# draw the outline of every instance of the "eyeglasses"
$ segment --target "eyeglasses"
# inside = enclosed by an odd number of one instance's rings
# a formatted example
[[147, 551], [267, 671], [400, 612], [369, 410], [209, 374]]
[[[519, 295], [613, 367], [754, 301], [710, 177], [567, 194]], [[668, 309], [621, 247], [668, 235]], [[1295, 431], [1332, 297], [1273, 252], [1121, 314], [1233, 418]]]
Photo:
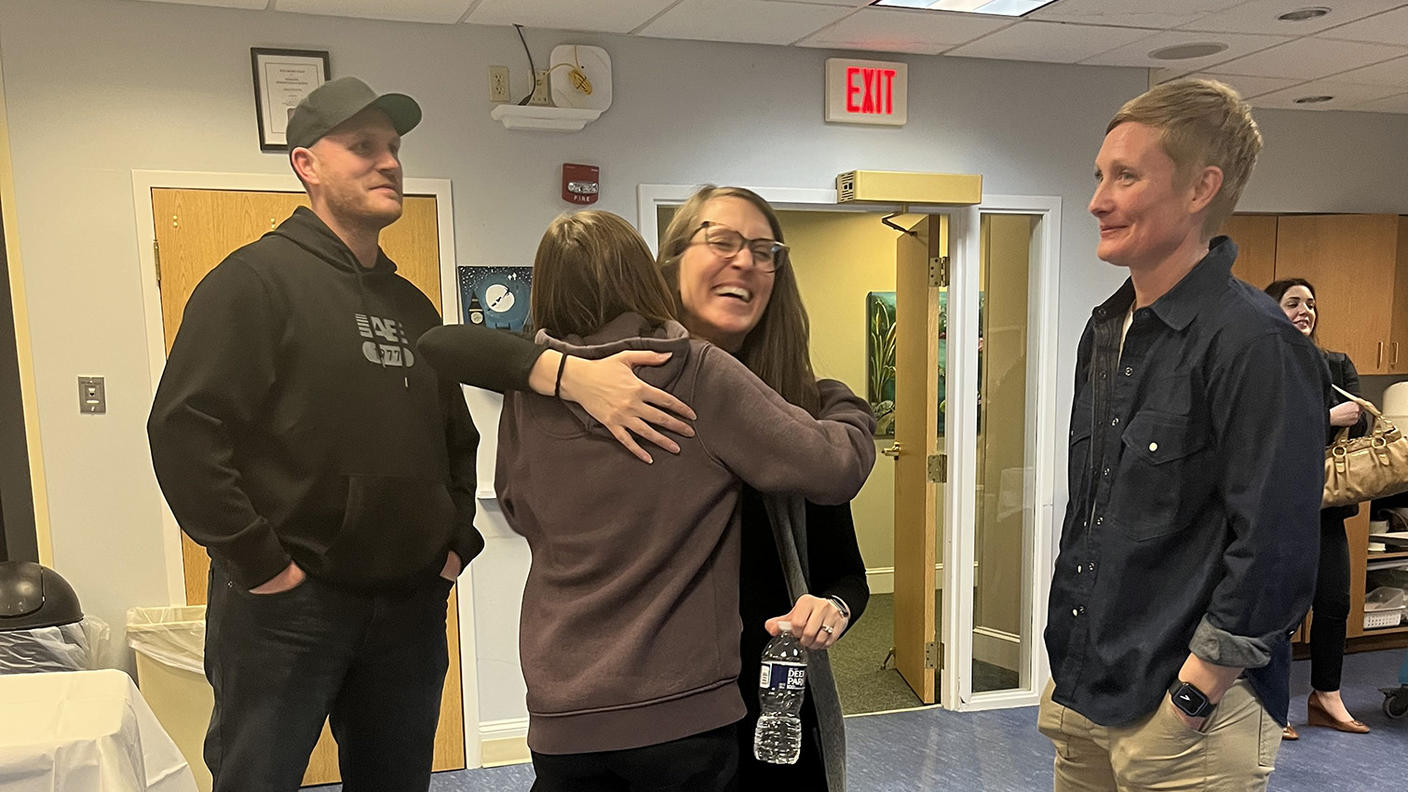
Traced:
[[738, 254], [745, 246], [750, 250], [754, 265], [761, 271], [770, 273], [775, 272], [787, 264], [789, 248], [787, 245], [770, 238], [748, 239], [736, 231], [706, 220], [696, 229], [695, 234], [702, 230], [704, 234], [704, 242], [714, 252], [722, 258], [730, 258]]

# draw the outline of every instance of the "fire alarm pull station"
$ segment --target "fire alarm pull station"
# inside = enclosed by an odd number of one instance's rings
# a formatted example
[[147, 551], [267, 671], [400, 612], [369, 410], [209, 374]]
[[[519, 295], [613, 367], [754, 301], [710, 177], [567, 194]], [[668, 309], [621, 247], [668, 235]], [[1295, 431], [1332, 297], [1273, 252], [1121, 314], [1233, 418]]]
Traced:
[[562, 196], [564, 200], [577, 204], [591, 204], [596, 202], [599, 194], [599, 167], [590, 165], [564, 163], [562, 171], [563, 179]]

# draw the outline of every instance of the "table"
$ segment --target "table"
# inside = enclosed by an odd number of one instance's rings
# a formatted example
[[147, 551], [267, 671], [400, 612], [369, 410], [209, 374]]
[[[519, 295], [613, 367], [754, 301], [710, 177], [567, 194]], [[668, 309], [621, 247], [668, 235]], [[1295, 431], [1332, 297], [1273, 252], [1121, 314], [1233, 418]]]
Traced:
[[144, 701], [130, 677], [117, 670], [0, 675], [0, 785], [0, 792], [196, 792], [197, 788], [189, 766]]

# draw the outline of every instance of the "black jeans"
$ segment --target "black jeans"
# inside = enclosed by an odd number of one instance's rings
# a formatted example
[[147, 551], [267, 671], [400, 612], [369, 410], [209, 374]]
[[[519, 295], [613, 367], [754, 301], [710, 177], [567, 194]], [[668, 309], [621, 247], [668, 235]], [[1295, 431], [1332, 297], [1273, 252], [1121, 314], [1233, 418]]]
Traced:
[[589, 753], [550, 755], [532, 752], [536, 780], [530, 792], [723, 792], [735, 775], [738, 757], [736, 723], [721, 728], [660, 744], [631, 749]]
[[1312, 608], [1313, 615], [1309, 641], [1311, 658], [1311, 683], [1315, 690], [1329, 692], [1340, 690], [1348, 615], [1350, 610], [1349, 581], [1350, 572], [1349, 555], [1344, 519], [1337, 509], [1323, 511], [1321, 515], [1321, 536], [1316, 588]]
[[204, 664], [216, 700], [203, 751], [214, 778], [213, 792], [291, 792], [297, 790], [325, 718], [330, 717], [345, 792], [422, 792], [429, 787], [434, 738], [448, 658], [445, 634], [448, 581], [428, 581], [423, 588], [405, 593], [370, 595], [341, 590], [311, 578], [288, 592], [258, 596], [231, 582], [217, 562], [211, 568]]

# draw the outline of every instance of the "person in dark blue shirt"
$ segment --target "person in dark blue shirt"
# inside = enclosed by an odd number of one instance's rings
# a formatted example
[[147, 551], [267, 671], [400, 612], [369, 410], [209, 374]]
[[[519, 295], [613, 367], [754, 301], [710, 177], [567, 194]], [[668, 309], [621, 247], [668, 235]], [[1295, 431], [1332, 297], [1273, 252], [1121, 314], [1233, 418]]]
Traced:
[[1089, 208], [1099, 223], [1098, 257], [1130, 272], [1122, 288], [1094, 310], [1079, 343], [1069, 442], [1069, 498], [1052, 586], [1046, 640], [1053, 676], [1042, 701], [1039, 729], [1055, 743], [1055, 790], [1263, 790], [1273, 768], [1288, 707], [1289, 636], [1307, 612], [1314, 586], [1323, 467], [1326, 376], [1320, 354], [1264, 293], [1230, 275], [1238, 250], [1229, 238], [1212, 236], [1233, 210], [1262, 145], [1248, 106], [1227, 85], [1198, 79], [1163, 84], [1128, 102], [1113, 118], [1095, 162], [1096, 189]]

